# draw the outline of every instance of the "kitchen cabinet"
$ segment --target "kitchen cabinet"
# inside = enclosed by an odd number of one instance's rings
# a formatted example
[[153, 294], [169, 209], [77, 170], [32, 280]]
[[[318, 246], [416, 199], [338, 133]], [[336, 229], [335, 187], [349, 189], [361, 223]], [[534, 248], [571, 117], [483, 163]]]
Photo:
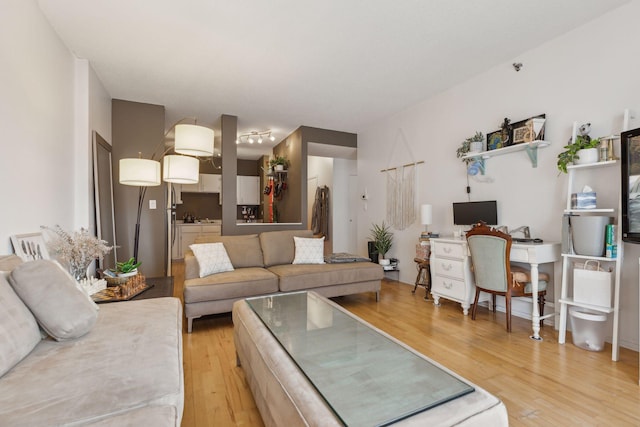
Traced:
[[181, 184], [181, 192], [204, 193], [221, 193], [221, 175], [211, 174], [199, 174], [199, 182], [195, 184]]
[[190, 250], [189, 246], [195, 243], [197, 239], [202, 237], [204, 238], [217, 236], [221, 235], [221, 224], [199, 224], [201, 223], [189, 224], [178, 223], [174, 225], [175, 238], [172, 247], [172, 259], [183, 259], [186, 252]]
[[260, 205], [260, 177], [256, 176], [237, 176], [237, 205]]

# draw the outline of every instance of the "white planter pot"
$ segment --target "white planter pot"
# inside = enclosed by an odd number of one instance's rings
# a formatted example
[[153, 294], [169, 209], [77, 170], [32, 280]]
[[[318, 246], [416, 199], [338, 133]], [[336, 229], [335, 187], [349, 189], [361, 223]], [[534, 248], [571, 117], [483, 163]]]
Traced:
[[599, 159], [598, 158], [598, 148], [589, 148], [587, 149], [578, 150], [577, 155], [579, 158], [574, 161], [575, 164], [588, 164], [597, 163]]
[[481, 152], [483, 148], [483, 141], [474, 141], [470, 143], [470, 147], [469, 151], [470, 153], [474, 153]]
[[388, 259], [381, 258], [383, 259], [379, 259], [379, 264], [383, 266], [391, 265], [390, 264], [390, 260]]
[[275, 165], [274, 170], [277, 171], [282, 171], [284, 170], [284, 166], [279, 164], [277, 165]]

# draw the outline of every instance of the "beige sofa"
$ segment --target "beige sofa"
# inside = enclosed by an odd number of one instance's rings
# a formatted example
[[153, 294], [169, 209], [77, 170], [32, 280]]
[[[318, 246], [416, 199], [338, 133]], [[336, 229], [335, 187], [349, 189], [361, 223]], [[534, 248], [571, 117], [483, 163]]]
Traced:
[[199, 240], [195, 243], [222, 242], [235, 270], [219, 273], [199, 278], [199, 263], [192, 252], [186, 252], [185, 257], [184, 305], [188, 332], [192, 331], [193, 319], [210, 314], [231, 312], [235, 301], [249, 297], [281, 292], [311, 290], [326, 297], [332, 297], [364, 292], [375, 292], [378, 300], [382, 279], [384, 275], [382, 267], [370, 262], [333, 263], [317, 264], [292, 264], [295, 256], [294, 236], [310, 238], [313, 234], [308, 230], [286, 230], [236, 236], [218, 236]]
[[[181, 426], [184, 398], [182, 346], [182, 306], [177, 298], [161, 298], [99, 305], [99, 309], [78, 289], [70, 275], [60, 276], [48, 261], [21, 262], [14, 256], [0, 259], [0, 426], [71, 426], [84, 425], [107, 426]], [[25, 270], [32, 279], [39, 274], [45, 278], [25, 288]], [[41, 333], [43, 329], [51, 332], [57, 338]], [[56, 302], [50, 291], [62, 297]]]

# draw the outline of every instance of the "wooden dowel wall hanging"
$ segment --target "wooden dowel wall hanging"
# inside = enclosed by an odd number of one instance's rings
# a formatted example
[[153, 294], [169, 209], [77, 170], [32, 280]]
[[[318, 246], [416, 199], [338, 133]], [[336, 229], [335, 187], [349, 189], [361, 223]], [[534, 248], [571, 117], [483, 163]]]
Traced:
[[[417, 165], [425, 163], [422, 161], [416, 161], [391, 168], [388, 164], [386, 168], [380, 171], [386, 173], [386, 183], [387, 199], [386, 212], [387, 222], [394, 228], [398, 230], [403, 230], [415, 222], [417, 217], [416, 180], [417, 175], [416, 173]], [[390, 157], [388, 156], [389, 162], [393, 157], [393, 155], [396, 150], [399, 140], [403, 143], [411, 158], [414, 159], [411, 149], [403, 133], [402, 129], [398, 129], [397, 135], [393, 144]]]

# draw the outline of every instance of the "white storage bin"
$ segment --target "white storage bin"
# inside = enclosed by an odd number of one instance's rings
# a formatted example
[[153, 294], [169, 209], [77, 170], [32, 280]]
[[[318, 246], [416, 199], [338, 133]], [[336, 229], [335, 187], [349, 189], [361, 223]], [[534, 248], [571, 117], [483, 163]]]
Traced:
[[607, 318], [606, 314], [574, 306], [569, 309], [573, 342], [577, 346], [586, 350], [593, 351], [602, 351], [604, 348]]

